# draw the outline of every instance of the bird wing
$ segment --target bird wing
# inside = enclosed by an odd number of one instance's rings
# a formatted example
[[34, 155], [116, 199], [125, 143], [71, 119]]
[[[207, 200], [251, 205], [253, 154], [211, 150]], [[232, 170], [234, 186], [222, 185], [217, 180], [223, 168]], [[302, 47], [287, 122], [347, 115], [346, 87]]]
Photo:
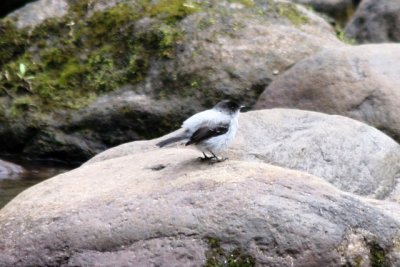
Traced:
[[192, 135], [189, 140], [185, 145], [196, 144], [202, 141], [212, 137], [218, 136], [224, 134], [228, 131], [229, 127], [229, 124], [219, 124], [218, 126], [212, 127], [208, 126], [208, 125], [198, 128]]
[[192, 116], [183, 122], [182, 127], [189, 131], [192, 134], [201, 127], [206, 126], [213, 128], [217, 127], [221, 124], [229, 124], [231, 118], [226, 115], [213, 109], [211, 109], [201, 112], [200, 112]]

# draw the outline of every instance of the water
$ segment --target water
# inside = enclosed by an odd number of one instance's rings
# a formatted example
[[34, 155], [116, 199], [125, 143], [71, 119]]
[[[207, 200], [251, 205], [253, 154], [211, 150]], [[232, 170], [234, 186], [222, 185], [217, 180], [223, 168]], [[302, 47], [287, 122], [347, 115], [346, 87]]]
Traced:
[[16, 177], [8, 177], [4, 179], [0, 179], [0, 209], [4, 206], [13, 198], [18, 194], [24, 190], [38, 183], [56, 175], [67, 171], [77, 166], [72, 166], [53, 162], [39, 161], [32, 161], [13, 158], [6, 158], [2, 157], [1, 159], [20, 165], [25, 168], [26, 172]]

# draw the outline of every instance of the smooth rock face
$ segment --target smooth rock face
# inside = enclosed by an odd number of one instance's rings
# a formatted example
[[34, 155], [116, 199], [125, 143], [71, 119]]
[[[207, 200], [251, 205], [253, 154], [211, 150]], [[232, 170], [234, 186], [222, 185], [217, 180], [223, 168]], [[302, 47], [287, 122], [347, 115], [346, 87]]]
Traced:
[[367, 200], [341, 192], [321, 179], [302, 172], [288, 170], [258, 162], [247, 162], [232, 160], [210, 165], [196, 159], [198, 153], [189, 149], [176, 149], [172, 148], [135, 154], [86, 165], [75, 170], [48, 180], [25, 191], [0, 211], [0, 266], [197, 266], [236, 259], [238, 263], [252, 262], [259, 266], [356, 266], [369, 266], [378, 260], [385, 266], [394, 266], [400, 262], [398, 242], [400, 222], [400, 206], [392, 202], [391, 208], [392, 214], [374, 206], [384, 202], [378, 201], [370, 205]]
[[7, 161], [1, 160], [0, 161], [0, 179], [3, 179], [8, 178], [6, 179], [12, 178], [16, 178], [21, 176], [21, 174], [25, 172], [24, 168], [18, 165]]
[[367, 123], [387, 133], [399, 142], [400, 140], [400, 95], [398, 88], [400, 81], [400, 44], [381, 44], [379, 45], [366, 45], [329, 50], [319, 53], [300, 62], [275, 80], [261, 95], [255, 106], [256, 109], [283, 107], [311, 110], [332, 114], [338, 114], [350, 117]]
[[67, 14], [68, 8], [69, 6], [67, 0], [40, 0], [28, 4], [10, 14], [8, 17], [16, 20], [16, 24], [18, 28], [23, 28], [28, 26], [33, 27], [41, 23], [48, 18], [52, 18], [61, 17]]
[[[233, 145], [225, 155], [230, 159], [261, 162], [273, 164], [292, 169], [301, 170], [323, 178], [342, 190], [365, 196], [379, 198], [400, 199], [400, 195], [397, 194], [397, 185], [400, 178], [400, 147], [394, 140], [372, 127], [348, 118], [306, 111], [283, 109], [273, 109], [250, 112], [241, 114], [238, 134]], [[162, 137], [156, 140], [130, 143], [119, 146], [104, 152], [95, 157], [86, 164], [151, 150], [160, 151], [154, 144], [166, 137]]]
[[351, 38], [355, 38], [359, 43], [373, 43], [396, 42], [400, 41], [400, 0], [363, 0], [353, 17], [346, 27], [345, 31], [347, 36]]

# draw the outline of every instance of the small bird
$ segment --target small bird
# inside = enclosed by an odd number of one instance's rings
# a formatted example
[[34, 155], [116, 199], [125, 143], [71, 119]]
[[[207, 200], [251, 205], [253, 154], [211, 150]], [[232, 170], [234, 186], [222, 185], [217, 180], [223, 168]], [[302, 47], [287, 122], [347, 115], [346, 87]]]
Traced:
[[[162, 141], [156, 144], [157, 146], [162, 147], [181, 141], [184, 141], [186, 146], [194, 144], [204, 155], [203, 160], [215, 159], [219, 162], [225, 160], [218, 158], [216, 154], [224, 150], [233, 140], [236, 134], [238, 126], [238, 119], [240, 111], [244, 107], [233, 101], [229, 100], [224, 100], [216, 104], [212, 109], [211, 109], [200, 112], [190, 117], [184, 121], [181, 127], [184, 131], [177, 135]], [[206, 153], [210, 153], [209, 157]]]

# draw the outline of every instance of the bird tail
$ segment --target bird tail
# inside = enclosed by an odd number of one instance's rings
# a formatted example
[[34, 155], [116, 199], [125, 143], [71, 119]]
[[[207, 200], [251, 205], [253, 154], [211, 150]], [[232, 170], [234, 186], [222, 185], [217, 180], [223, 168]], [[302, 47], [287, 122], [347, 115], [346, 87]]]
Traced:
[[175, 136], [162, 141], [156, 144], [160, 148], [168, 145], [188, 138], [187, 137], [186, 135], [177, 135], [179, 136]]

